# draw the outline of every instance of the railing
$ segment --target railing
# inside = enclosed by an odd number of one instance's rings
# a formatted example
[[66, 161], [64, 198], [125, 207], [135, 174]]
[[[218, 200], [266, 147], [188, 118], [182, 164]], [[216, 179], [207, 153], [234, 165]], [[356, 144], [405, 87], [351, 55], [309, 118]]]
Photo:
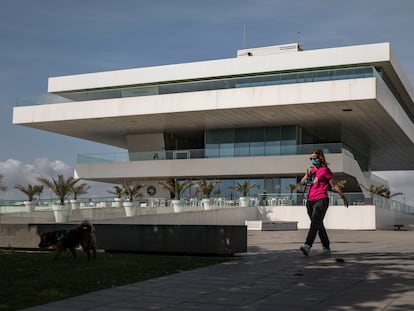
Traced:
[[[90, 154], [78, 155], [77, 159], [77, 163], [88, 163], [111, 162], [145, 161], [150, 160], [183, 160], [205, 158], [220, 158], [220, 151], [212, 148], [206, 149], [193, 149], [171, 150], [159, 150], [140, 152], [132, 152]], [[264, 148], [263, 153], [258, 153], [252, 147], [250, 151], [240, 155], [237, 154], [237, 148], [235, 148], [233, 153], [226, 150], [226, 157], [248, 157], [267, 156], [290, 155], [296, 155], [309, 154], [316, 149], [322, 149], [326, 154], [335, 153], [349, 152], [347, 147], [340, 143], [330, 143], [328, 144], [312, 144], [294, 145], [280, 146], [269, 148]]]
[[414, 207], [408, 205], [404, 203], [403, 203], [390, 199], [377, 195], [372, 195], [372, 203], [377, 206], [380, 207], [400, 212], [402, 212], [410, 214], [414, 214]]
[[[225, 89], [290, 84], [327, 81], [362, 78], [373, 77], [380, 77], [375, 68], [371, 66], [361, 67], [342, 68], [284, 73], [276, 73], [255, 75], [251, 75], [243, 77], [236, 77], [216, 79], [210, 79], [199, 81], [174, 82], [167, 84], [157, 84], [146, 86], [139, 86], [131, 88], [113, 88], [106, 90], [89, 90], [83, 94], [78, 94], [79, 101], [85, 100], [108, 99], [112, 98], [133, 97], [166, 94], [182, 93]], [[16, 106], [43, 104], [57, 102], [55, 103], [66, 102], [69, 100], [53, 94], [51, 95], [45, 95], [36, 99], [26, 100], [20, 99], [16, 102]]]
[[[249, 206], [300, 206], [306, 204], [306, 193], [262, 193], [256, 196], [249, 197]], [[379, 207], [406, 213], [414, 214], [414, 207], [409, 206], [394, 200], [375, 195], [370, 198], [365, 198], [363, 193], [344, 193], [350, 205], [375, 205]], [[144, 198], [136, 200], [139, 206], [144, 209], [155, 214], [159, 212], [167, 212], [171, 205], [171, 200], [168, 198]], [[79, 199], [81, 209], [110, 208], [118, 207], [118, 202], [115, 202], [113, 197], [96, 197], [94, 198], [85, 198]], [[0, 214], [25, 212], [25, 207], [22, 200], [0, 200]], [[239, 199], [227, 197], [213, 197], [210, 201], [214, 208], [230, 208], [239, 206]], [[37, 200], [36, 211], [48, 211], [52, 209], [52, 205], [57, 204], [57, 199], [44, 199]], [[187, 198], [183, 199], [187, 210], [199, 210], [203, 207], [201, 198]], [[329, 192], [330, 205], [343, 205], [343, 201], [337, 193], [333, 192]]]
[[[265, 193], [259, 194], [258, 199], [258, 205], [263, 206], [274, 206], [285, 205], [289, 206], [294, 205], [305, 205], [307, 200], [307, 193], [297, 193], [295, 192], [290, 194], [284, 193], [279, 193], [273, 194]], [[344, 193], [350, 205], [365, 205], [366, 201], [363, 193]], [[328, 192], [330, 205], [343, 205], [344, 203], [341, 197], [335, 192]]]

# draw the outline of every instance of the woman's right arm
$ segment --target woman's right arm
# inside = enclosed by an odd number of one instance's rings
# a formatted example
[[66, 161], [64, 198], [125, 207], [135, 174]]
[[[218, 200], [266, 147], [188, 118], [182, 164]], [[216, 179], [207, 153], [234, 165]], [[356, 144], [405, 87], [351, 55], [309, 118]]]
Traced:
[[307, 179], [309, 178], [310, 174], [310, 172], [311, 168], [308, 168], [305, 174], [301, 180], [301, 184], [305, 184]]

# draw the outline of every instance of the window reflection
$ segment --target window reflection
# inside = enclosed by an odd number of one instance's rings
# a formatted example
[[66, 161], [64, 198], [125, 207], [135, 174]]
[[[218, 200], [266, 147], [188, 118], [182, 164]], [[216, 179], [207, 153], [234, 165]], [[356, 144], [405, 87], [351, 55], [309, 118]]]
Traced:
[[291, 73], [284, 73], [266, 74], [259, 76], [253, 76], [233, 78], [227, 78], [201, 81], [177, 82], [169, 84], [157, 84], [146, 86], [138, 86], [134, 88], [120, 88], [105, 90], [91, 91], [79, 93], [66, 94], [67, 98], [78, 101], [98, 99], [145, 96], [161, 94], [168, 94], [188, 92], [214, 90], [233, 88], [253, 87], [270, 85], [274, 85], [336, 80], [347, 79], [371, 77], [378, 74], [374, 67], [358, 67], [356, 68], [348, 68]]
[[297, 139], [297, 131], [301, 129], [296, 126], [279, 126], [279, 127], [224, 129], [206, 131], [206, 156], [211, 157], [258, 156], [288, 154], [296, 154]]

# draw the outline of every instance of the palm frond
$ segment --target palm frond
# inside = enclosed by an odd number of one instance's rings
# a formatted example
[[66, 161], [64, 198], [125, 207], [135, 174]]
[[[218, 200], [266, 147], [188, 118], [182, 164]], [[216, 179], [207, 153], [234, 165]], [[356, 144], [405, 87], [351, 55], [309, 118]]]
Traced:
[[34, 196], [42, 193], [44, 187], [41, 185], [34, 185], [28, 184], [27, 187], [26, 187], [22, 185], [18, 184], [14, 187], [27, 195], [29, 201], [33, 201]]
[[126, 195], [128, 199], [128, 200], [132, 202], [135, 198], [140, 197], [142, 196], [142, 192], [141, 194], [140, 191], [145, 185], [138, 182], [128, 183], [129, 182], [124, 182], [123, 187], [123, 191]]
[[60, 204], [63, 205], [66, 197], [72, 193], [72, 190], [76, 184], [80, 181], [80, 179], [76, 179], [72, 176], [65, 179], [63, 175], [58, 175], [57, 179], [52, 178], [52, 180], [46, 179], [48, 178], [38, 177], [37, 179], [38, 181], [47, 187], [53, 192], [56, 194], [60, 201]]
[[243, 184], [237, 183], [237, 185], [233, 187], [228, 187], [230, 188], [237, 192], [243, 193], [242, 194], [243, 197], [247, 196], [250, 191], [255, 188], [259, 188], [259, 185], [255, 184], [250, 185], [246, 180]]
[[112, 191], [107, 190], [109, 191], [107, 191], [108, 193], [116, 195], [116, 197], [120, 199], [124, 193], [124, 189], [122, 187], [115, 185], [113, 188], [115, 189]]
[[197, 194], [201, 194], [205, 196], [205, 197], [209, 199], [214, 191], [215, 187], [220, 183], [220, 181], [214, 180], [210, 182], [204, 179], [200, 180], [195, 183], [197, 187]]
[[4, 184], [3, 186], [3, 181], [4, 175], [2, 174], [0, 174], [0, 191], [6, 191], [7, 189], [7, 188]]

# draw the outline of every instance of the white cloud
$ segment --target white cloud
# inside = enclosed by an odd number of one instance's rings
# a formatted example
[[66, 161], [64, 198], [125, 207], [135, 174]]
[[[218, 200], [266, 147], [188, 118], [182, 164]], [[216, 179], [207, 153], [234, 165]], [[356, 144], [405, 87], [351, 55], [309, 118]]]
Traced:
[[29, 163], [24, 163], [18, 160], [13, 159], [9, 159], [4, 162], [0, 162], [0, 173], [4, 175], [3, 183], [8, 187], [14, 187], [15, 184], [21, 184], [36, 183], [36, 177], [43, 177], [50, 178], [55, 177], [59, 174], [62, 174], [66, 176], [72, 174], [72, 170], [70, 165], [58, 160], [54, 161], [50, 161], [46, 158], [38, 158], [40, 159], [35, 159], [33, 164]]
[[24, 163], [18, 160], [13, 159], [9, 159], [4, 162], [0, 162], [0, 174], [4, 175], [2, 183], [8, 188], [6, 192], [0, 193], [0, 197], [4, 199], [17, 199], [22, 197], [22, 193], [13, 187], [18, 184], [24, 185], [31, 184], [38, 184], [36, 178], [40, 177], [51, 178], [56, 178], [57, 175], [62, 174], [65, 176], [69, 176], [73, 174], [73, 169], [67, 164], [59, 160], [51, 161], [46, 158], [39, 158], [34, 160], [34, 163]]
[[[7, 187], [7, 191], [3, 192], [0, 192], [0, 199], [13, 200], [18, 199], [16, 200], [24, 199], [25, 195], [14, 187], [18, 184], [25, 186], [29, 184], [40, 184], [37, 180], [38, 177], [44, 177], [50, 179], [55, 178], [59, 175], [63, 175], [66, 177], [73, 176], [73, 169], [71, 166], [60, 160], [54, 160], [52, 161], [47, 158], [37, 158], [31, 163], [24, 163], [18, 160], [10, 159], [0, 163], [0, 172], [3, 176], [2, 184]], [[100, 197], [109, 196], [107, 190], [112, 190], [112, 184], [99, 183], [86, 181], [91, 187], [91, 189], [85, 197]], [[44, 191], [44, 196], [48, 198], [51, 194], [47, 191]]]

